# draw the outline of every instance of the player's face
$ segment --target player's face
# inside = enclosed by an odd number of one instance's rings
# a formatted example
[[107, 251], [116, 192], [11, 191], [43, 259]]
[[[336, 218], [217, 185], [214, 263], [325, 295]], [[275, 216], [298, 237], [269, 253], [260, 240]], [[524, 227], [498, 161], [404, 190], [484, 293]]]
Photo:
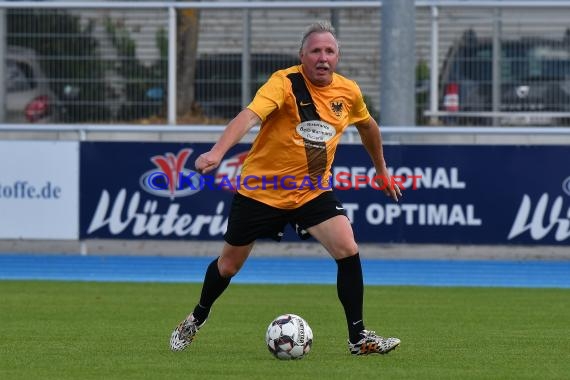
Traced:
[[313, 33], [307, 38], [303, 47], [300, 52], [300, 59], [305, 73], [313, 84], [320, 86], [325, 86], [330, 84], [332, 80], [332, 76], [339, 59], [339, 52], [337, 42], [331, 33], [324, 32]]

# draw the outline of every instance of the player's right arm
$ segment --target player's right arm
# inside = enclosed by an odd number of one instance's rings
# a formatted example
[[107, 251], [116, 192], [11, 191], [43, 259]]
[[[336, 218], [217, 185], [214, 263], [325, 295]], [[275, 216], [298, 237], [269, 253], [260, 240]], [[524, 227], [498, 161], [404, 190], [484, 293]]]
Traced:
[[211, 150], [200, 155], [195, 162], [195, 167], [198, 172], [203, 173], [207, 173], [218, 167], [220, 163], [227, 151], [241, 140], [252, 127], [261, 122], [259, 116], [249, 109], [245, 108], [233, 119], [229, 123], [217, 142], [212, 148]]
[[202, 174], [207, 173], [218, 167], [221, 161], [228, 150], [240, 141], [251, 128], [265, 120], [269, 114], [280, 107], [284, 101], [284, 69], [273, 74], [270, 78], [257, 92], [252, 102], [233, 119], [227, 126], [217, 143], [213, 146], [211, 150], [199, 156], [195, 163], [196, 170]]

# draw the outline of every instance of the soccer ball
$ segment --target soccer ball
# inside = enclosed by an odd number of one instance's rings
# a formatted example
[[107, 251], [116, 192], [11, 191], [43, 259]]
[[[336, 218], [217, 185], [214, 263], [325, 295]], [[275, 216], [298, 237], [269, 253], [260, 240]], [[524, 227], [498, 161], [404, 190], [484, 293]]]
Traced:
[[310, 350], [313, 342], [313, 335], [312, 330], [306, 321], [300, 316], [293, 314], [286, 314], [276, 317], [269, 325], [266, 334], [266, 343], [269, 350], [275, 357], [282, 360], [299, 359], [303, 358]]

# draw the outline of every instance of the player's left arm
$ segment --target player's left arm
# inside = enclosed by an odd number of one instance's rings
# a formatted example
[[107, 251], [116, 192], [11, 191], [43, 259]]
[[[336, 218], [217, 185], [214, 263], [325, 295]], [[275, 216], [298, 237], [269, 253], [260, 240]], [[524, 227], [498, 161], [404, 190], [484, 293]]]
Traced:
[[370, 156], [376, 170], [376, 181], [379, 187], [383, 188], [383, 192], [392, 199], [397, 202], [402, 195], [400, 188], [396, 184], [391, 181], [384, 157], [383, 150], [382, 139], [379, 127], [376, 121], [371, 116], [368, 119], [355, 124], [361, 138], [363, 145]]

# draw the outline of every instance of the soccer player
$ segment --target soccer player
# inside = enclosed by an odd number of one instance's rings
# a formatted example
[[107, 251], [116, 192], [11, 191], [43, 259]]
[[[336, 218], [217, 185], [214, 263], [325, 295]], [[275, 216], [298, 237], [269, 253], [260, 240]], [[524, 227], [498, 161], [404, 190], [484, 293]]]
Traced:
[[402, 195], [397, 185], [390, 185], [378, 124], [369, 114], [358, 84], [334, 72], [339, 60], [339, 47], [333, 27], [327, 22], [319, 22], [309, 26], [302, 37], [299, 55], [301, 64], [275, 72], [258, 91], [251, 103], [232, 120], [211, 150], [200, 155], [194, 164], [198, 172], [207, 173], [217, 168], [227, 151], [241, 140], [253, 126], [261, 123], [261, 128], [242, 167], [241, 179], [246, 179], [233, 198], [224, 245], [220, 256], [211, 263], [206, 271], [200, 298], [192, 313], [178, 325], [171, 335], [170, 346], [173, 351], [180, 351], [186, 348], [206, 321], [213, 304], [224, 291], [247, 259], [256, 240], [260, 238], [272, 238], [279, 241], [287, 224], [293, 225], [301, 238], [313, 237], [323, 245], [337, 263], [337, 293], [345, 313], [348, 329], [348, 349], [352, 355], [383, 354], [396, 348], [401, 342], [396, 338], [384, 338], [365, 328], [363, 320], [363, 277], [360, 259], [351, 224], [340, 201], [335, 196], [329, 183], [330, 171], [336, 148], [345, 129], [352, 124], [356, 126], [363, 144], [375, 167], [377, 183], [384, 193], [396, 202]]

